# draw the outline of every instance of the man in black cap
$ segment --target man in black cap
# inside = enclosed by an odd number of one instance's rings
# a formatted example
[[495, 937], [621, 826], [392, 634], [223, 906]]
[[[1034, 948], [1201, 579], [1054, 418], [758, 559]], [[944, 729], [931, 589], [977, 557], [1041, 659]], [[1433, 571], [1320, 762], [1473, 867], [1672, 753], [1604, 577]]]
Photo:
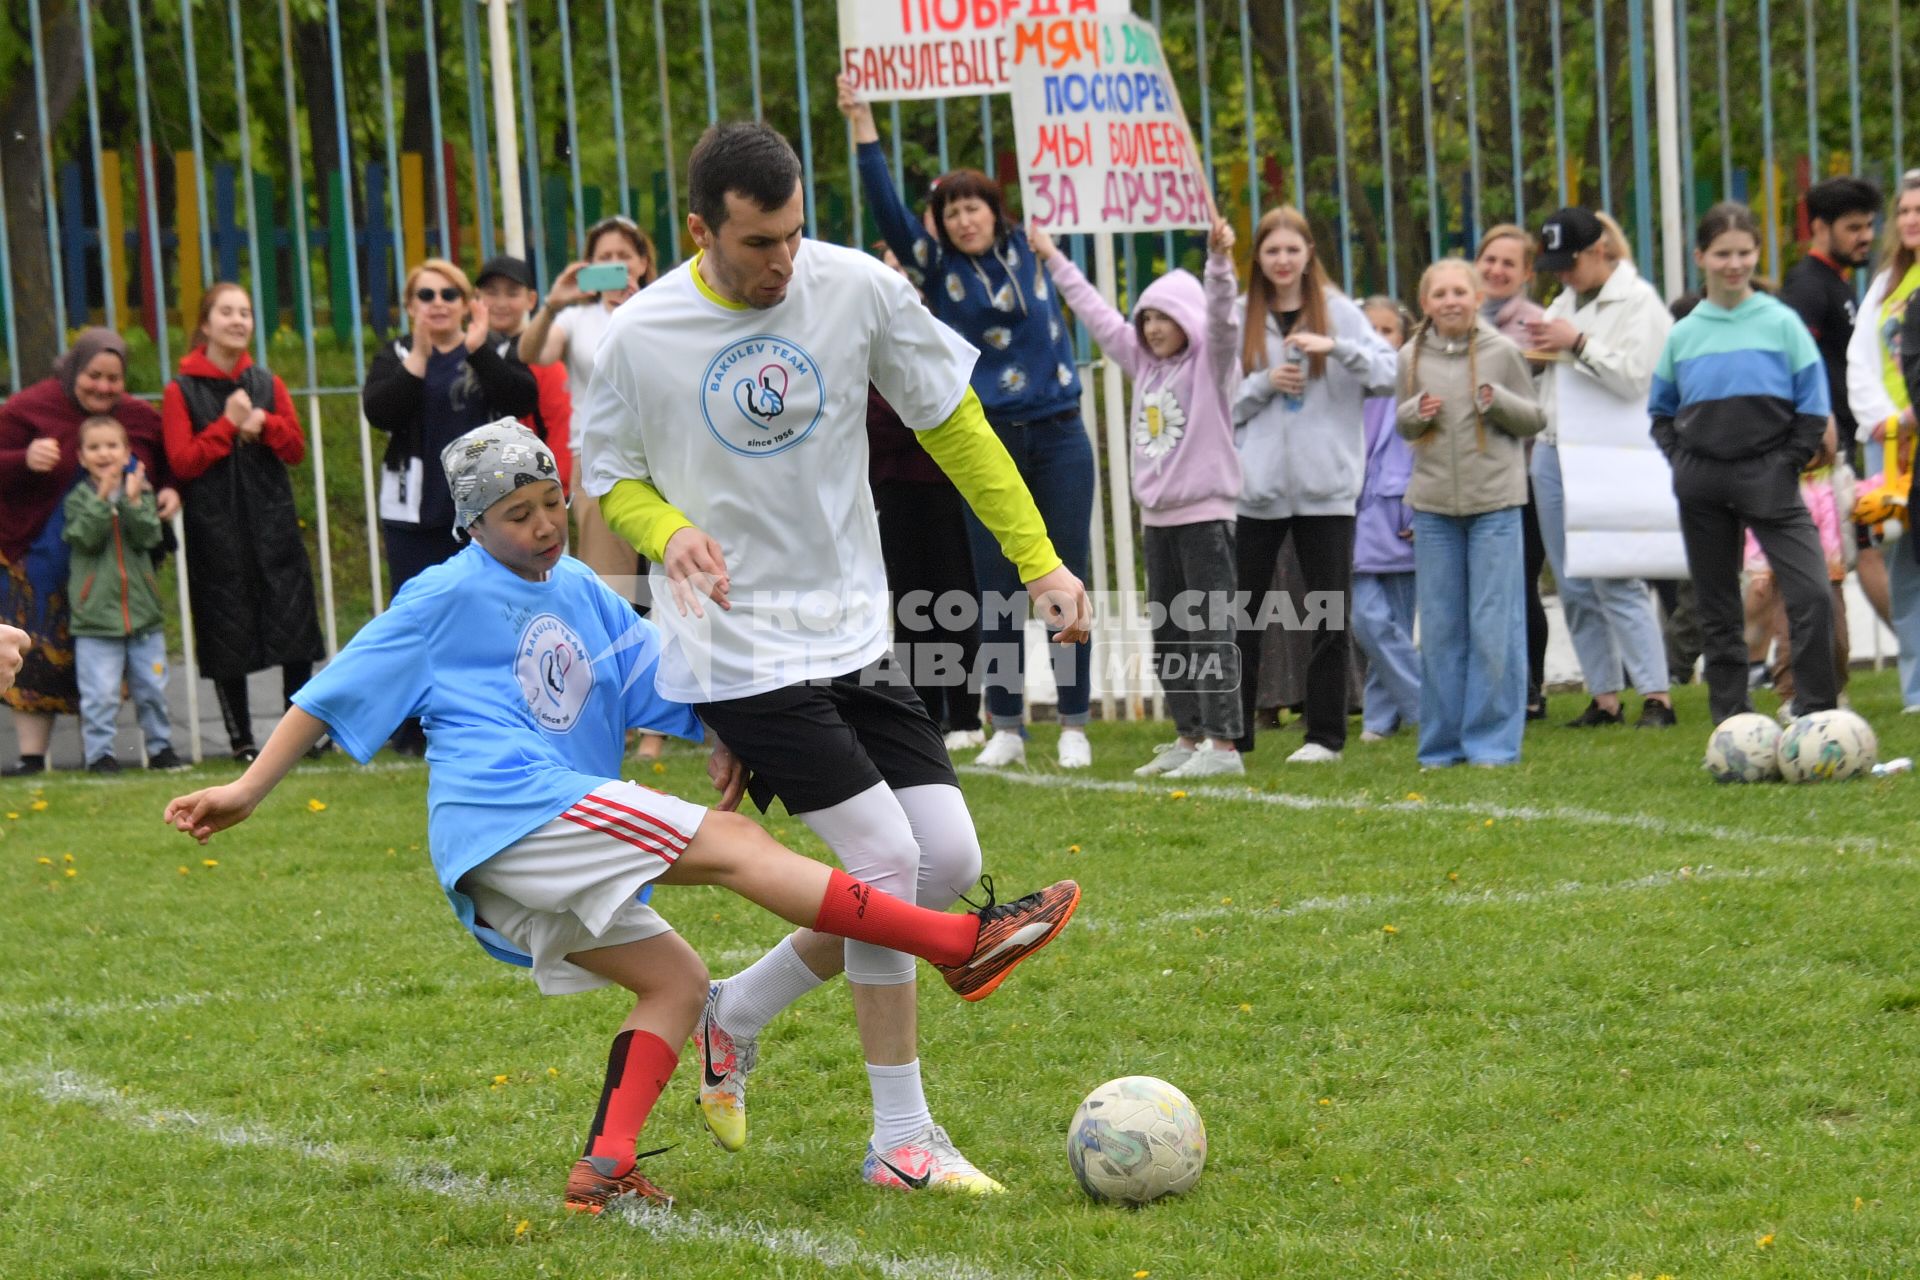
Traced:
[[[491, 342], [503, 359], [520, 364], [519, 339], [532, 313], [540, 304], [540, 296], [530, 264], [512, 255], [495, 255], [483, 264], [475, 280], [477, 305], [488, 315]], [[552, 451], [558, 461], [563, 488], [570, 486], [572, 463], [570, 444], [571, 401], [564, 363], [529, 366], [540, 391], [536, 412], [521, 420]]]

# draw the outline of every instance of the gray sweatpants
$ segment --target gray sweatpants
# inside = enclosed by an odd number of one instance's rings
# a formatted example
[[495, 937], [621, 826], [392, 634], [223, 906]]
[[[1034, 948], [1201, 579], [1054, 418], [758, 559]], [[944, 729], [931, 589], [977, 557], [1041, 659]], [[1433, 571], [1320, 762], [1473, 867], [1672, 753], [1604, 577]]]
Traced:
[[1233, 618], [1228, 608], [1236, 588], [1234, 525], [1229, 520], [1143, 528], [1148, 600], [1158, 616], [1153, 631], [1155, 659], [1178, 735], [1190, 739], [1238, 740], [1243, 731], [1239, 678], [1241, 674]]
[[1696, 600], [1711, 710], [1716, 723], [1731, 715], [1753, 709], [1748, 693], [1744, 613], [1740, 584], [1744, 528], [1751, 528], [1769, 563], [1787, 611], [1798, 714], [1835, 707], [1837, 694], [1833, 657], [1833, 619], [1825, 559], [1812, 518], [1799, 494], [1797, 471], [1777, 455], [1733, 461], [1710, 460], [1678, 449], [1673, 458], [1673, 482]]

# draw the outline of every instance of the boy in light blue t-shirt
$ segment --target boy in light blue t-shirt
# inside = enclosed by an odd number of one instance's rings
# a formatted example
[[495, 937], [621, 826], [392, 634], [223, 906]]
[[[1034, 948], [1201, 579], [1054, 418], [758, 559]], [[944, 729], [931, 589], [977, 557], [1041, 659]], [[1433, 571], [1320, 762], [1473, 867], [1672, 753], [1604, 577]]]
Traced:
[[567, 1180], [566, 1207], [597, 1213], [618, 1196], [672, 1200], [637, 1169], [637, 1137], [705, 1005], [709, 979], [700, 958], [638, 894], [651, 883], [724, 885], [796, 925], [910, 952], [934, 963], [963, 998], [984, 999], [1016, 964], [1057, 936], [1077, 905], [1079, 888], [1068, 880], [1015, 902], [961, 915], [922, 909], [782, 847], [753, 822], [732, 812], [745, 780], [730, 785], [716, 812], [619, 779], [626, 729], [645, 726], [697, 740], [702, 730], [689, 709], [654, 692], [659, 643], [655, 630], [565, 549], [567, 515], [552, 453], [529, 431], [509, 419], [470, 431], [442, 453], [465, 550], [418, 576], [306, 686], [242, 778], [172, 800], [164, 820], [201, 841], [245, 819], [323, 733], [364, 763], [405, 717], [420, 717], [427, 735], [429, 838], [435, 871], [455, 913], [491, 955], [531, 968], [541, 991], [552, 995], [619, 982], [637, 1001], [615, 1037], [600, 1105], [586, 1147]]

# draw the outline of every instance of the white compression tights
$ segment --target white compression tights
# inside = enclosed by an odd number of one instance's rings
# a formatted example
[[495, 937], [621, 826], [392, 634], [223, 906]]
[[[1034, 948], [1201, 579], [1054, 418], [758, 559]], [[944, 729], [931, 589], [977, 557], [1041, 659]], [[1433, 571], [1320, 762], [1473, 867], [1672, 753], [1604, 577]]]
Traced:
[[[885, 892], [931, 909], [944, 910], [979, 877], [982, 858], [977, 835], [959, 787], [939, 783], [893, 790], [881, 783], [837, 805], [802, 815], [802, 820], [831, 848], [847, 873]], [[847, 980], [866, 985], [900, 985], [915, 980], [915, 958], [902, 952], [850, 940], [844, 945]]]

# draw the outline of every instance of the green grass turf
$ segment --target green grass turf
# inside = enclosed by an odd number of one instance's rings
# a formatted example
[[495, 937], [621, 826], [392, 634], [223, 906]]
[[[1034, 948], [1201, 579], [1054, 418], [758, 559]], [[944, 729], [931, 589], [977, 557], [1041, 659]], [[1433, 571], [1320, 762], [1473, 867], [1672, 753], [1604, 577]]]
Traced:
[[[1678, 732], [1530, 730], [1520, 768], [1417, 773], [1410, 739], [1351, 749], [1339, 767], [1283, 767], [1294, 733], [1264, 734], [1245, 788], [1137, 787], [1130, 776], [1165, 726], [1094, 725], [1095, 769], [1065, 787], [965, 776], [991, 870], [1006, 891], [1076, 875], [1087, 895], [1074, 926], [987, 1003], [971, 1007], [922, 982], [923, 1052], [935, 1116], [1011, 1193], [991, 1203], [888, 1195], [856, 1180], [869, 1118], [850, 1005], [838, 986], [817, 993], [769, 1028], [750, 1092], [751, 1143], [735, 1157], [712, 1148], [696, 1121], [685, 1067], [647, 1130], [646, 1145], [679, 1144], [652, 1166], [681, 1202], [668, 1219], [583, 1221], [562, 1214], [558, 1195], [596, 1101], [608, 1035], [626, 1009], [616, 992], [542, 999], [520, 972], [487, 959], [452, 921], [426, 863], [420, 767], [303, 766], [248, 823], [202, 850], [158, 823], [165, 798], [230, 772], [0, 785], [0, 914], [10, 934], [0, 1000], [0, 1277], [860, 1276], [939, 1280], [1009, 1277], [1897, 1277], [1920, 1267], [1914, 1062], [1920, 1055], [1920, 981], [1913, 940], [1920, 778], [1815, 786], [1714, 787], [1696, 767], [1707, 724], [1699, 691], [1682, 690]], [[1074, 1186], [1062, 1151], [1066, 1120], [1091, 1086], [1129, 1072], [1164, 1076], [1191, 1094], [1210, 1126], [1210, 1166], [1193, 1193], [1137, 1212], [1094, 1206]], [[775, 920], [717, 890], [662, 890], [656, 902], [722, 974], [781, 936]], [[1920, 720], [1900, 718], [1890, 673], [1856, 680], [1854, 702], [1880, 728], [1883, 756], [1920, 753]], [[671, 753], [661, 786], [706, 797], [700, 755]], [[801, 823], [778, 814], [767, 825], [805, 853], [822, 853]], [[1054, 732], [1040, 727], [1031, 756], [1043, 776]]]

